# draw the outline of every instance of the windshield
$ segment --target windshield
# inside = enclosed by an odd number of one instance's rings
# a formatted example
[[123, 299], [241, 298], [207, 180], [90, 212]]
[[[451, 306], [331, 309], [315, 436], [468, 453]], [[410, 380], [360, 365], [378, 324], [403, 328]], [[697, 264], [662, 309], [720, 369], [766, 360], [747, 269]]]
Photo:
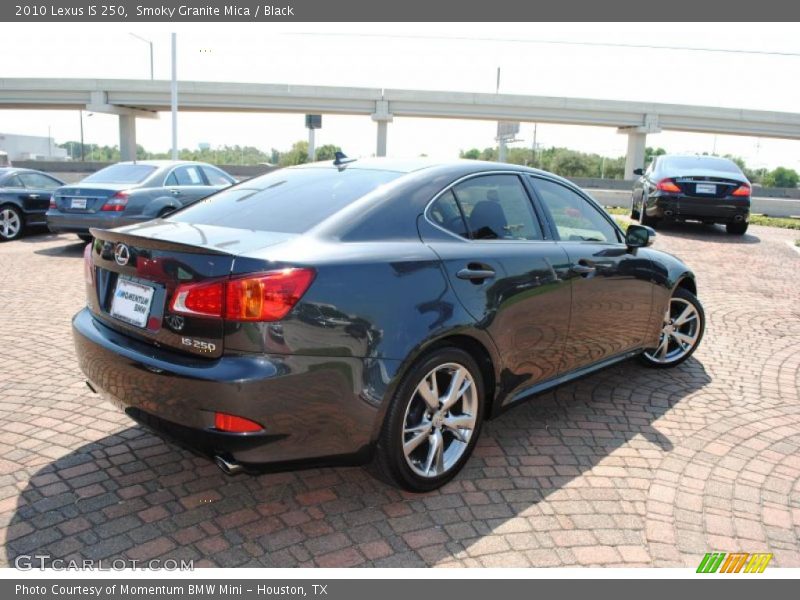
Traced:
[[83, 181], [87, 183], [133, 184], [142, 182], [151, 174], [156, 170], [156, 167], [148, 165], [132, 164], [117, 164], [105, 168], [85, 178]]
[[732, 161], [728, 159], [708, 156], [699, 156], [695, 157], [664, 157], [659, 160], [664, 162], [661, 166], [672, 170], [700, 170], [704, 169], [718, 171], [723, 171], [738, 174], [742, 173], [739, 167]]
[[282, 169], [225, 190], [172, 215], [169, 220], [182, 222], [252, 230], [286, 233], [303, 233], [353, 202], [386, 183], [402, 175], [398, 172], [358, 169], [350, 167], [341, 171], [331, 168], [316, 168]]

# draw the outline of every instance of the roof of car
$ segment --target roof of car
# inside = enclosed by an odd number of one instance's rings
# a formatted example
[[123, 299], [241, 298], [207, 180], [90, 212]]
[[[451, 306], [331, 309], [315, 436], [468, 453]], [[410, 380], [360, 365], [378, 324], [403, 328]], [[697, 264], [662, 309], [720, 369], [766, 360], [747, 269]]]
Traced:
[[178, 160], [137, 160], [135, 161], [123, 161], [115, 164], [121, 164], [132, 165], [136, 164], [141, 165], [157, 167], [167, 167], [185, 164], [208, 164], [200, 161]]

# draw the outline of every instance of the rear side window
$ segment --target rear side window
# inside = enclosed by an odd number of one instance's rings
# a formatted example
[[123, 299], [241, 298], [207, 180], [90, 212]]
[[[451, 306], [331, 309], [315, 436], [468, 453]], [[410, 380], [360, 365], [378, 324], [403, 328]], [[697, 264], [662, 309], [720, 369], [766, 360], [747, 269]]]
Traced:
[[529, 197], [519, 178], [514, 175], [486, 175], [471, 178], [455, 186], [453, 192], [464, 217], [472, 239], [491, 240], [543, 240], [542, 231], [535, 214]]
[[202, 177], [199, 167], [195, 166], [185, 166], [174, 169], [167, 178], [165, 182], [165, 186], [202, 186], [206, 184]]
[[168, 220], [197, 224], [203, 224], [242, 229], [289, 233], [302, 233], [320, 223], [356, 200], [403, 174], [398, 172], [358, 169], [350, 167], [341, 171], [334, 168], [314, 168], [282, 169], [224, 190], [172, 215]]
[[132, 184], [141, 183], [156, 170], [155, 166], [136, 164], [117, 164], [105, 168], [85, 178], [82, 182], [91, 183]]
[[461, 237], [468, 238], [469, 232], [460, 209], [451, 190], [447, 190], [429, 208], [428, 215], [432, 222], [440, 227]]
[[25, 188], [50, 190], [58, 188], [62, 185], [59, 181], [45, 175], [38, 173], [24, 172], [19, 174], [19, 178], [25, 186]]
[[544, 179], [532, 178], [536, 191], [540, 198], [542, 203], [551, 216], [556, 226], [561, 241], [588, 241], [611, 242], [615, 243], [619, 241], [616, 230], [594, 205], [578, 194], [564, 186]]

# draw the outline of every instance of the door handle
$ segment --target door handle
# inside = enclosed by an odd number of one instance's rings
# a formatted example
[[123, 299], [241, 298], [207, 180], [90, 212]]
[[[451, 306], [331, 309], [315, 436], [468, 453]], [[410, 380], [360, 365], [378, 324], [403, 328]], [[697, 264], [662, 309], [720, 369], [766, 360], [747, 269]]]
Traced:
[[39, 198], [40, 197], [39, 194], [30, 194], [29, 193], [28, 198], [34, 200]]
[[170, 189], [170, 192], [171, 194], [176, 196], [181, 194], [181, 192], [179, 190], [175, 189]]
[[457, 272], [457, 277], [460, 279], [475, 281], [493, 278], [495, 275], [495, 271], [490, 269], [473, 269], [468, 267], [462, 269]]
[[571, 271], [578, 274], [583, 275], [588, 275], [593, 273], [596, 271], [596, 267], [580, 264], [575, 264], [571, 266]]

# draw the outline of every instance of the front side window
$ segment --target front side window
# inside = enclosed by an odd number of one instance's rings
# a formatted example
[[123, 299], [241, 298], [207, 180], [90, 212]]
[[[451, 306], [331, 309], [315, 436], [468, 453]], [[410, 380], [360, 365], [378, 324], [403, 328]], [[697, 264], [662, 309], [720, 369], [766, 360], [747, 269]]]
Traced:
[[453, 187], [453, 193], [460, 207], [472, 239], [485, 240], [543, 240], [542, 232], [527, 193], [520, 180], [516, 175], [504, 175], [489, 175], [473, 177]]
[[600, 211], [587, 200], [575, 192], [560, 184], [546, 180], [532, 177], [535, 189], [542, 203], [551, 216], [556, 226], [561, 241], [592, 241], [618, 243], [619, 239], [616, 228], [608, 221]]
[[202, 169], [210, 185], [215, 186], [226, 186], [232, 184], [233, 180], [223, 172], [215, 168], [203, 166]]

